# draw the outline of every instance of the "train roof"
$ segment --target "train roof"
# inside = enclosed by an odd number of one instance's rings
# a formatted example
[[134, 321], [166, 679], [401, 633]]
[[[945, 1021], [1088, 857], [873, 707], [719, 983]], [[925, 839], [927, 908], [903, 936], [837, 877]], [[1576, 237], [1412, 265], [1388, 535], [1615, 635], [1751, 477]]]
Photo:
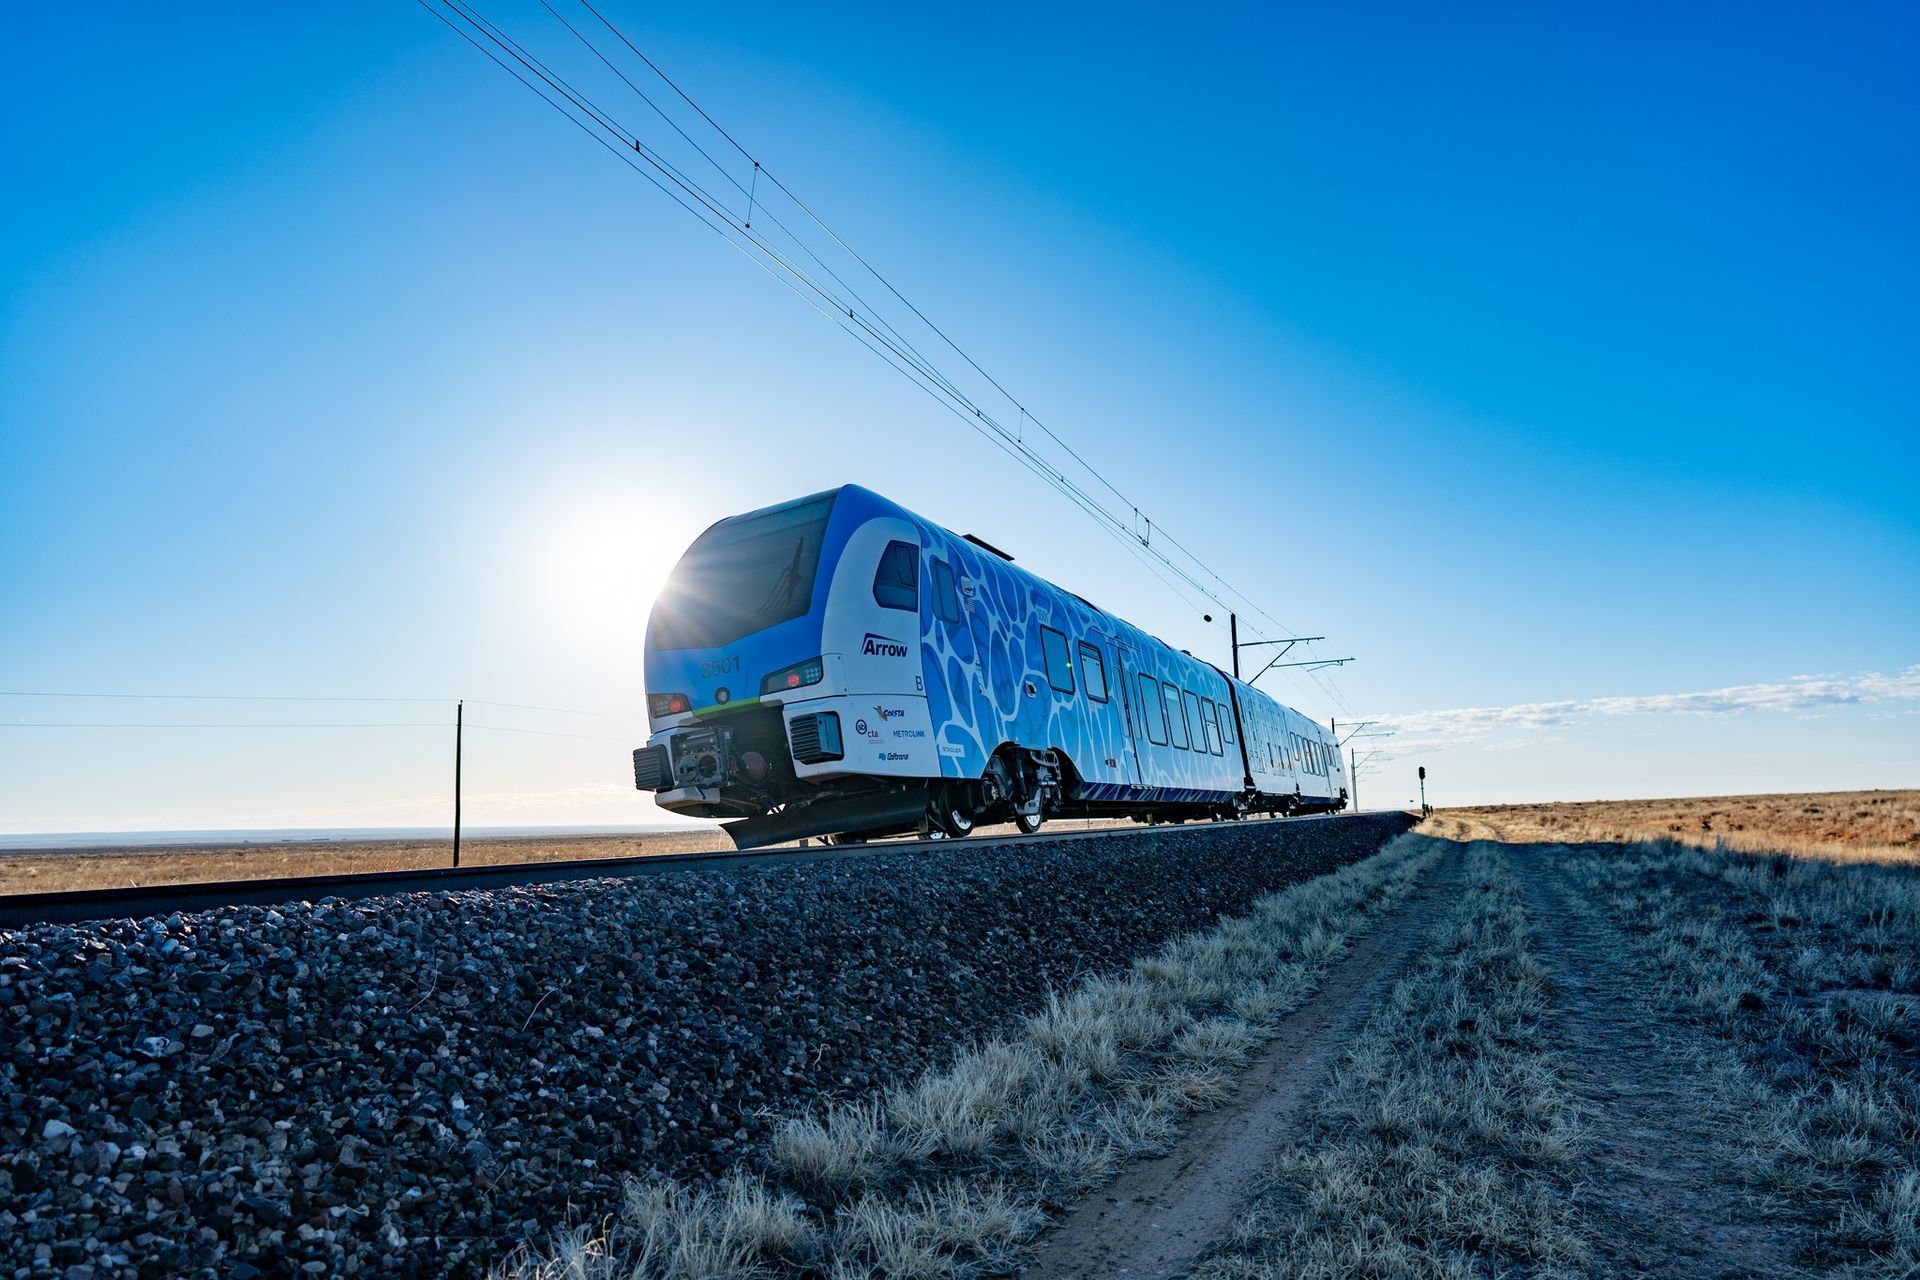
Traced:
[[1068, 595], [1112, 625], [1126, 628], [1144, 640], [1206, 666], [1247, 694], [1268, 700], [1290, 716], [1318, 729], [1319, 722], [1205, 659], [1175, 648], [1159, 637], [1097, 605], [1081, 595], [1047, 579], [1016, 563], [1012, 555], [970, 534], [959, 533], [859, 484], [847, 484], [717, 522], [723, 524], [832, 497], [837, 514], [850, 500], [859, 517], [894, 516], [941, 532], [979, 547], [1003, 561], [1006, 569], [1041, 587]]

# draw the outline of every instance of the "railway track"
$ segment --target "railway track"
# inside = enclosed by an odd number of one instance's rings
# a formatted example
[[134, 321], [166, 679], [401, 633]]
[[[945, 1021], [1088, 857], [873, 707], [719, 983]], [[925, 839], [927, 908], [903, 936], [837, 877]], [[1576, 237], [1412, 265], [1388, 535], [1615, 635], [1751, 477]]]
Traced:
[[[652, 875], [675, 871], [736, 870], [768, 865], [871, 857], [938, 844], [942, 847], [985, 846], [1022, 842], [1055, 842], [1131, 836], [1167, 828], [1139, 826], [976, 836], [961, 840], [896, 839], [851, 846], [810, 846], [742, 852], [687, 853], [310, 876], [39, 893], [0, 895], [0, 929], [18, 929], [35, 925], [146, 917], [235, 906], [275, 906], [326, 899], [357, 899], [418, 892], [509, 888], [578, 880]], [[1241, 827], [1349, 818], [1360, 815], [1329, 815], [1313, 819], [1251, 819], [1234, 825]]]

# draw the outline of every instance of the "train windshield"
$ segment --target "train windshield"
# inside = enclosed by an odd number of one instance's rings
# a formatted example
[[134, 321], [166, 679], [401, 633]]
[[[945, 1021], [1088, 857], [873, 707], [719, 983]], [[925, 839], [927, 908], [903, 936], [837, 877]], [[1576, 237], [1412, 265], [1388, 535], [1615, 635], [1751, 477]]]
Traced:
[[653, 614], [651, 640], [656, 650], [706, 649], [730, 644], [746, 636], [805, 614], [809, 607], [822, 546], [835, 495], [830, 494], [717, 524], [701, 536], [683, 556], [661, 593]]

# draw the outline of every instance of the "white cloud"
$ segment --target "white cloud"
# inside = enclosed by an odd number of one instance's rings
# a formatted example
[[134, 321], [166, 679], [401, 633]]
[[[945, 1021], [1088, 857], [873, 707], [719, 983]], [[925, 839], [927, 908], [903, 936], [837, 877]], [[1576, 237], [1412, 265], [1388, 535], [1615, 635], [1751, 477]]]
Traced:
[[1701, 692], [1621, 696], [1518, 704], [1510, 706], [1457, 708], [1375, 716], [1378, 727], [1402, 734], [1395, 747], [1474, 742], [1511, 731], [1531, 731], [1569, 726], [1600, 717], [1674, 714], [1712, 716], [1754, 711], [1814, 713], [1826, 708], [1920, 700], [1920, 664], [1890, 674], [1872, 673], [1849, 677], [1826, 675], [1795, 676], [1779, 682], [1734, 686]]

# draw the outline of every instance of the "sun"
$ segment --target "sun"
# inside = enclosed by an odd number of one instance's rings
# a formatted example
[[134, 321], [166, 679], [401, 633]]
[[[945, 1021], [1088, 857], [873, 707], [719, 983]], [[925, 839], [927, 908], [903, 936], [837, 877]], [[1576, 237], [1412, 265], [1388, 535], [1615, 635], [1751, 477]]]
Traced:
[[696, 522], [675, 504], [648, 495], [596, 487], [577, 490], [545, 505], [529, 528], [522, 529], [519, 578], [522, 598], [546, 623], [588, 629], [611, 640], [638, 645], [654, 601], [685, 548], [699, 532]]

